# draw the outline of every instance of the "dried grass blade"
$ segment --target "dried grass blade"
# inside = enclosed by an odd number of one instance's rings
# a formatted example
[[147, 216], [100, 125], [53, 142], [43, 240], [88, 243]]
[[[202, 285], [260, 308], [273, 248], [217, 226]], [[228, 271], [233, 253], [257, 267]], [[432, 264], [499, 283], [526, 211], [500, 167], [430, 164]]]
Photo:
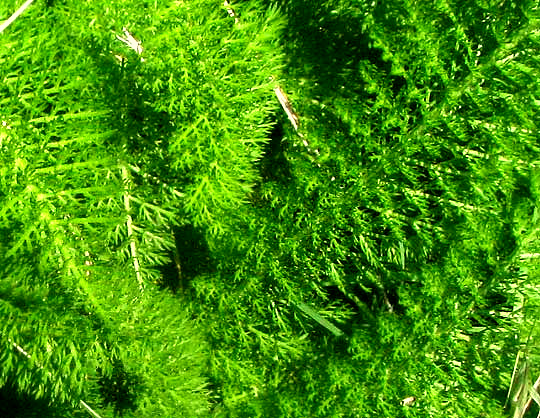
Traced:
[[345, 334], [341, 330], [324, 318], [315, 310], [306, 304], [302, 302], [295, 304], [295, 305], [299, 310], [310, 317], [337, 337], [343, 336]]

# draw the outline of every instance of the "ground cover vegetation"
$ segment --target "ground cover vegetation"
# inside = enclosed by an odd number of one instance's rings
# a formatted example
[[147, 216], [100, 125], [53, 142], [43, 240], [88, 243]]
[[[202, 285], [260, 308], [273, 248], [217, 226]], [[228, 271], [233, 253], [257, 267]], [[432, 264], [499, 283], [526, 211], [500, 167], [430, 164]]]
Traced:
[[[1, 416], [188, 417], [471, 417], [534, 416], [538, 413], [539, 339], [539, 206], [540, 10], [534, 1], [364, 1], [360, 0], [114, 1], [38, 0], [0, 34], [0, 406]], [[0, 4], [0, 21], [8, 18], [23, 2], [10, 0]]]

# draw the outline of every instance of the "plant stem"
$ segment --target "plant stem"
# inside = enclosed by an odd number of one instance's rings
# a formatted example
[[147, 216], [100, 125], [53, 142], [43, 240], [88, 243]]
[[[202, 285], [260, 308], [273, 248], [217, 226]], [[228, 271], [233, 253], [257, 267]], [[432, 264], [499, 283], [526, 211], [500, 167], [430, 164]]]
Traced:
[[0, 26], [0, 33], [1, 33], [22, 14], [25, 10], [27, 8], [32, 4], [33, 0], [27, 0], [16, 12], [1, 25]]

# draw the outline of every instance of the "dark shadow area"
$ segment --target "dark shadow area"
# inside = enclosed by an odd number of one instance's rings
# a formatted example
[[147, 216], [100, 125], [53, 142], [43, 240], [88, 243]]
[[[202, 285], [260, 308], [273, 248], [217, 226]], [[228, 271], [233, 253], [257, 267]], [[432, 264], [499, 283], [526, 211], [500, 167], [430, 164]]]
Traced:
[[198, 275], [215, 271], [215, 264], [210, 252], [206, 239], [202, 230], [190, 224], [177, 227], [174, 230], [176, 249], [170, 253], [171, 262], [161, 268], [162, 278], [161, 287], [170, 289], [173, 293], [186, 290], [191, 280]]
[[270, 140], [265, 144], [263, 156], [259, 163], [259, 172], [264, 181], [276, 181], [282, 183], [286, 183], [290, 180], [291, 176], [290, 164], [286, 156], [287, 148], [287, 144], [285, 141], [285, 133], [282, 123], [276, 123], [273, 128], [270, 134]]
[[181, 227], [177, 227], [174, 232], [176, 244], [178, 252], [178, 258], [182, 268], [183, 275], [187, 278], [192, 278], [199, 274], [208, 273], [214, 271], [214, 265], [211, 257], [209, 248], [202, 230], [192, 225], [186, 225]]
[[129, 411], [135, 411], [137, 407], [136, 403], [137, 399], [137, 393], [141, 393], [142, 378], [135, 374], [126, 371], [123, 364], [118, 360], [113, 360], [113, 371], [110, 377], [101, 376], [98, 382], [99, 390], [105, 405], [112, 405], [116, 415], [121, 416], [125, 415]]
[[339, 97], [345, 94], [363, 95], [364, 82], [360, 79], [358, 71], [360, 62], [366, 61], [378, 68], [379, 73], [387, 77], [393, 93], [397, 94], [406, 83], [405, 77], [391, 75], [391, 62], [384, 60], [382, 49], [375, 47], [368, 33], [362, 32], [364, 8], [369, 6], [363, 5], [344, 9], [336, 3], [335, 10], [331, 10], [329, 5], [316, 1], [301, 0], [278, 2], [288, 19], [288, 24], [282, 36], [282, 42], [288, 58], [288, 67], [299, 76], [310, 80], [309, 85], [316, 86], [314, 93], [323, 97]]
[[356, 283], [352, 283], [345, 289], [345, 293], [341, 291], [338, 287], [333, 285], [324, 288], [331, 300], [339, 300], [346, 306], [356, 311], [360, 319], [360, 323], [364, 323], [368, 320], [372, 320], [381, 312], [385, 311], [399, 314], [404, 311], [403, 307], [400, 305], [397, 290], [393, 287], [384, 288], [369, 282], [365, 282], [361, 286]]
[[181, 270], [179, 270], [174, 258], [175, 258], [174, 252], [170, 253], [171, 262], [158, 268], [161, 273], [161, 280], [159, 283], [160, 289], [168, 289], [174, 293], [176, 293], [183, 288], [182, 281]]
[[48, 399], [37, 400], [30, 395], [18, 392], [16, 386], [12, 381], [0, 388], [0, 417], [5, 418], [66, 418], [76, 416], [70, 412], [69, 407], [60, 407], [52, 405]]

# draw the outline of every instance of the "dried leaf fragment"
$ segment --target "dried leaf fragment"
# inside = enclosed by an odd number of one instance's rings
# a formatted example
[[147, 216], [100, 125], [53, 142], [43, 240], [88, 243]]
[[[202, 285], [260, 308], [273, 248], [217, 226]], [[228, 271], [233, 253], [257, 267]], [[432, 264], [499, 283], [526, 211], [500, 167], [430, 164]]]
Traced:
[[404, 399], [400, 402], [401, 405], [406, 406], [410, 406], [415, 403], [416, 398], [417, 397], [411, 396]]
[[143, 50], [142, 43], [134, 37], [133, 36], [124, 26], [123, 28], [123, 32], [125, 36], [125, 38], [122, 37], [116, 34], [116, 38], [138, 53], [139, 55], [142, 54]]

